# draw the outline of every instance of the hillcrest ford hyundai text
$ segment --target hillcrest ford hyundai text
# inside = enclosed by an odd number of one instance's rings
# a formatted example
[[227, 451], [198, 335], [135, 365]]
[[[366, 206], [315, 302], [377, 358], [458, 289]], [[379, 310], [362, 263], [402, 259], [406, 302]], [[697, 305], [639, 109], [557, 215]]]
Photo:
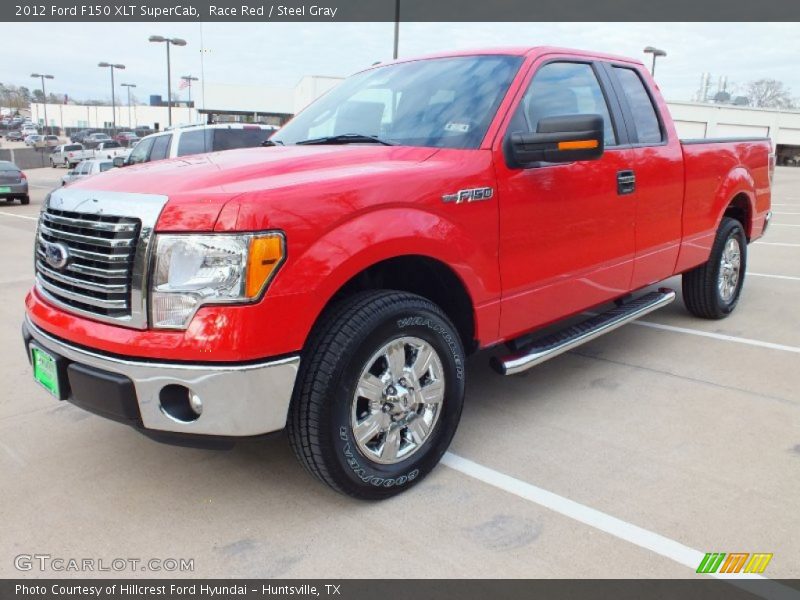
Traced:
[[[112, 170], [50, 193], [38, 221], [35, 286], [27, 296], [23, 336], [36, 380], [57, 398], [127, 424], [156, 439], [205, 446], [227, 446], [233, 441], [287, 429], [295, 453], [312, 474], [338, 491], [362, 498], [385, 499], [419, 482], [439, 462], [457, 429], [465, 393], [465, 358], [480, 349], [505, 345], [492, 364], [501, 375], [514, 375], [675, 300], [675, 291], [651, 286], [681, 273], [685, 307], [698, 318], [723, 319], [735, 309], [743, 287], [748, 244], [762, 236], [770, 218], [772, 147], [767, 139], [680, 140], [660, 92], [641, 63], [623, 58], [553, 47], [458, 52], [374, 66], [349, 78], [304, 110], [259, 148], [194, 155]], [[577, 324], [557, 324], [586, 311], [594, 313]]]

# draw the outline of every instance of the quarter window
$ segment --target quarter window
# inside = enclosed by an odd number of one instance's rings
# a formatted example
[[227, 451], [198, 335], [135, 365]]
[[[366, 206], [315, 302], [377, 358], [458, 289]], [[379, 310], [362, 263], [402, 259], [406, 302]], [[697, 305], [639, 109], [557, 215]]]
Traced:
[[510, 125], [510, 132], [518, 131], [523, 127], [526, 131], [535, 132], [541, 118], [582, 114], [600, 114], [604, 121], [604, 146], [613, 146], [617, 144], [616, 136], [606, 100], [601, 87], [591, 65], [583, 63], [553, 62], [543, 66], [535, 74]]
[[613, 67], [632, 114], [639, 143], [653, 144], [661, 142], [663, 138], [657, 114], [650, 97], [639, 75], [632, 69], [620, 67]]

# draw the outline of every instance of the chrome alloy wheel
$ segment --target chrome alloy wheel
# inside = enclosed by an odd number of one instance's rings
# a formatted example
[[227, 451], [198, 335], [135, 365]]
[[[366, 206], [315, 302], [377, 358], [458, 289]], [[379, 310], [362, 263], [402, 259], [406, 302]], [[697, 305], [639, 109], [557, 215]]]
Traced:
[[731, 237], [727, 241], [724, 247], [720, 261], [720, 267], [718, 279], [718, 288], [720, 297], [723, 302], [728, 303], [732, 301], [736, 292], [740, 277], [741, 261], [741, 249], [738, 241], [735, 237]]
[[376, 463], [385, 464], [394, 464], [404, 460], [419, 450], [430, 437], [441, 414], [445, 388], [443, 365], [435, 349], [427, 341], [414, 337], [402, 337], [388, 342], [368, 360], [361, 373], [351, 405], [351, 428], [358, 447], [363, 455]]

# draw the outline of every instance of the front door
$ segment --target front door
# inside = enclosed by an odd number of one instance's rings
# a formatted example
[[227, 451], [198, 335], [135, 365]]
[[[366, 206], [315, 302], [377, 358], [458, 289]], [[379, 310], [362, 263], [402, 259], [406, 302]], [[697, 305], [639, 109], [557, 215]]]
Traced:
[[500, 215], [500, 235], [499, 256], [503, 295], [501, 311], [501, 337], [513, 336], [623, 295], [630, 290], [635, 248], [635, 202], [620, 183], [630, 168], [631, 152], [626, 143], [627, 139], [619, 108], [608, 101], [612, 96], [600, 81], [607, 81], [600, 66], [587, 62], [541, 59], [532, 69], [533, 74], [508, 123], [505, 134], [521, 131], [535, 131], [540, 118], [577, 114], [601, 114], [605, 123], [605, 153], [597, 160], [560, 164], [547, 163], [526, 169], [508, 167], [500, 143], [495, 151]]

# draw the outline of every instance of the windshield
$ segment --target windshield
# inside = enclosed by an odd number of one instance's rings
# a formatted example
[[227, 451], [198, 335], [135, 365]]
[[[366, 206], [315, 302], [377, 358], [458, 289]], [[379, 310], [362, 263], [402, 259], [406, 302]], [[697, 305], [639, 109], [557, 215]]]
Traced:
[[522, 61], [521, 57], [504, 55], [484, 55], [422, 60], [389, 65], [354, 75], [304, 110], [271, 138], [274, 142], [287, 145], [314, 139], [351, 134], [376, 137], [393, 144], [445, 148], [477, 148]]

